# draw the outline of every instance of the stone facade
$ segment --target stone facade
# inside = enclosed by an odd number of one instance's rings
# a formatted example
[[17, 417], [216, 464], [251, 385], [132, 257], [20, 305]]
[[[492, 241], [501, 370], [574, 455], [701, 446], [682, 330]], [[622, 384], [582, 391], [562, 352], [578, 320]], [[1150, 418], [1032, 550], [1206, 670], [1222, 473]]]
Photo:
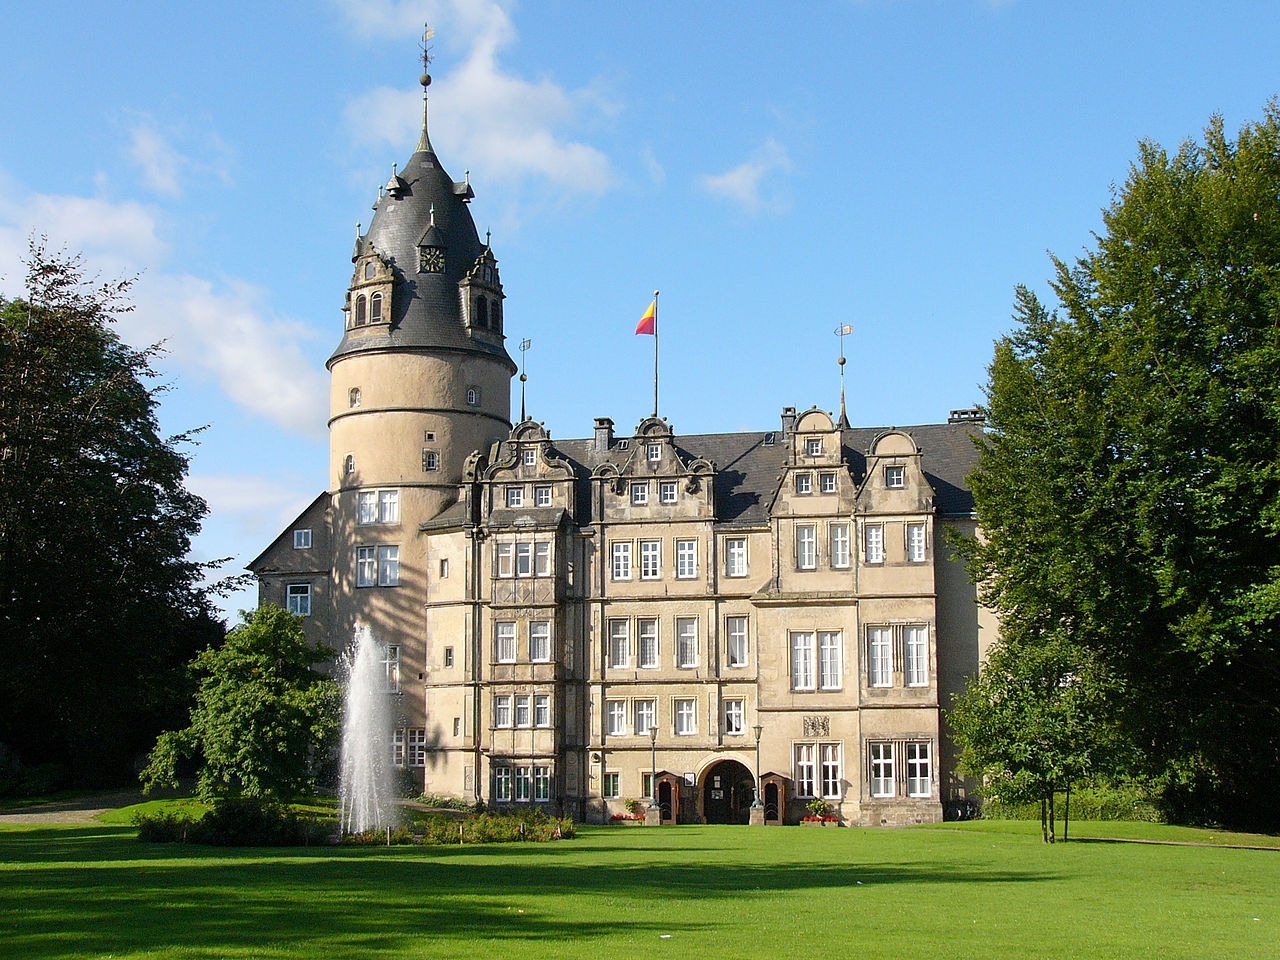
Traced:
[[331, 359], [330, 482], [326, 491], [250, 566], [260, 582], [260, 599], [303, 613], [311, 635], [341, 649], [361, 622], [386, 646], [388, 693], [397, 703], [395, 759], [425, 790], [503, 806], [544, 805], [590, 821], [621, 814], [627, 798], [646, 799], [655, 773], [665, 817], [685, 822], [746, 822], [758, 774], [766, 774], [766, 818], [794, 822], [820, 797], [844, 823], [883, 825], [936, 821], [966, 791], [939, 713], [975, 669], [995, 627], [949, 547], [947, 531], [977, 532], [965, 478], [973, 466], [975, 418], [963, 411], [943, 423], [906, 428], [849, 428], [821, 410], [784, 409], [780, 429], [769, 432], [681, 436], [664, 419], [647, 418], [627, 437], [615, 437], [611, 419], [599, 418], [592, 438], [555, 442], [537, 421], [510, 424], [511, 362], [503, 346], [501, 285], [492, 249], [478, 240], [468, 209], [472, 187], [446, 177], [430, 145], [425, 125], [419, 148], [381, 193], [369, 231], [356, 242], [341, 343]]

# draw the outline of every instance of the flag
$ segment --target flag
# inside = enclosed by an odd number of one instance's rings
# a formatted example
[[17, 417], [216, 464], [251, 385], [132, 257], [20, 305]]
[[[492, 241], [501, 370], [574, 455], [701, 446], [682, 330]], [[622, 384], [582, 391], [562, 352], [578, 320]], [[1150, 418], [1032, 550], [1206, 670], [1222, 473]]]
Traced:
[[852, 335], [853, 329], [851, 324], [844, 324], [836, 328], [834, 332], [837, 335]]
[[655, 335], [656, 307], [656, 298], [649, 306], [640, 320], [635, 331], [636, 335]]

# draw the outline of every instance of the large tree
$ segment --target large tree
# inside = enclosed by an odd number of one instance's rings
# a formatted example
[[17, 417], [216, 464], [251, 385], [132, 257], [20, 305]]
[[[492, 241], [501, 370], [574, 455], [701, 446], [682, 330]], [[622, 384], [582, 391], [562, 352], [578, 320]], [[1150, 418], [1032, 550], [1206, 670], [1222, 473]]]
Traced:
[[1233, 141], [1213, 118], [1201, 143], [1187, 141], [1175, 154], [1144, 142], [1123, 186], [1117, 190], [1092, 249], [1070, 264], [1055, 259], [1052, 312], [1026, 289], [1019, 289], [1015, 331], [997, 343], [988, 389], [988, 424], [979, 471], [971, 480], [985, 536], [968, 544], [968, 558], [1013, 647], [1064, 634], [1119, 682], [1125, 693], [1109, 706], [1148, 773], [1162, 778], [1172, 813], [1275, 828], [1280, 822], [1280, 361], [1280, 103], [1271, 102], [1261, 122], [1245, 126]]
[[206, 571], [187, 557], [207, 507], [184, 487], [187, 437], [164, 438], [159, 429], [151, 350], [136, 350], [123, 343], [111, 328], [116, 314], [128, 309], [128, 282], [87, 282], [77, 257], [48, 253], [42, 243], [32, 243], [24, 299], [0, 299], [0, 740], [26, 764], [60, 763], [81, 782], [117, 778], [181, 707], [188, 693], [185, 666], [193, 652], [222, 635], [200, 583]]

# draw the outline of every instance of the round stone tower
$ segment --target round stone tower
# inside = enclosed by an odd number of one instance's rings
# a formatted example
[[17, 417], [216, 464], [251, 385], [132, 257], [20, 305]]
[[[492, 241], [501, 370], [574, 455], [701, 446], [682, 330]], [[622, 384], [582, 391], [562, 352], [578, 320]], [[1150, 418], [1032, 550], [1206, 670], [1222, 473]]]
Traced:
[[330, 476], [337, 596], [351, 599], [339, 604], [336, 628], [347, 630], [353, 621], [408, 625], [419, 620], [410, 611], [421, 606], [427, 572], [417, 533], [421, 524], [440, 515], [456, 501], [467, 455], [509, 435], [510, 428], [510, 379], [517, 369], [504, 348], [503, 295], [495, 257], [478, 235], [467, 205], [474, 195], [468, 181], [456, 182], [443, 170], [428, 137], [425, 89], [431, 78], [423, 73], [424, 107], [422, 135], [414, 153], [380, 191], [368, 231], [357, 237], [352, 257], [354, 269], [345, 304], [343, 338], [330, 358]]

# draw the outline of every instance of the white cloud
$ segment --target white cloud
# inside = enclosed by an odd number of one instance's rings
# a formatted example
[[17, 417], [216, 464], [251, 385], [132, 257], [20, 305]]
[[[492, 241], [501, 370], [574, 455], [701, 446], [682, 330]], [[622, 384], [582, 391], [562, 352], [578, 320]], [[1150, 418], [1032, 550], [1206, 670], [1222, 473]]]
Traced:
[[[421, 33], [423, 21], [441, 25], [441, 32], [465, 47], [461, 63], [449, 73], [437, 77], [430, 88], [433, 143], [451, 156], [466, 157], [471, 169], [490, 182], [517, 182], [531, 177], [574, 191], [598, 194], [612, 187], [614, 176], [608, 157], [600, 150], [565, 133], [585, 117], [608, 115], [615, 108], [598, 90], [587, 88], [568, 90], [546, 78], [533, 82], [503, 71], [497, 52], [517, 36], [505, 8], [492, 0], [334, 0], [361, 32], [375, 36], [407, 36]], [[383, 143], [400, 148], [415, 141], [421, 120], [421, 89], [416, 87], [407, 90], [380, 88], [368, 91], [349, 105], [346, 118], [357, 141]]]
[[142, 170], [144, 183], [156, 192], [166, 196], [175, 197], [181, 194], [180, 172], [190, 165], [190, 160], [175, 150], [166, 137], [149, 123], [142, 123], [132, 128], [129, 156]]
[[666, 182], [666, 170], [657, 159], [651, 147], [646, 145], [641, 152], [641, 159], [645, 166], [651, 182], [660, 186]]
[[271, 314], [261, 293], [248, 285], [166, 272], [155, 265], [163, 263], [167, 247], [159, 237], [160, 217], [155, 209], [138, 203], [66, 195], [22, 194], [7, 179], [0, 179], [0, 290], [13, 297], [23, 295], [26, 247], [31, 236], [47, 235], [50, 247], [83, 254], [87, 276], [139, 277], [132, 292], [136, 309], [118, 317], [118, 331], [126, 341], [140, 346], [163, 339], [177, 369], [212, 378], [235, 403], [290, 430], [314, 435], [323, 429], [327, 390], [324, 378], [304, 356], [298, 343], [313, 335], [302, 325]]
[[[156, 119], [146, 114], [137, 114], [129, 130], [130, 143], [127, 151], [130, 159], [140, 170], [143, 184], [155, 193], [168, 198], [176, 198], [183, 193], [185, 185], [197, 176], [206, 179], [213, 177], [225, 183], [230, 183], [231, 152], [222, 139], [202, 128], [194, 134], [186, 122], [162, 128]], [[179, 150], [175, 142], [183, 144], [183, 149]]]
[[248, 542], [265, 546], [288, 524], [293, 521], [314, 498], [316, 491], [302, 485], [281, 483], [278, 479], [246, 474], [218, 474], [192, 473], [187, 478], [186, 487], [206, 501], [213, 516], [232, 518], [242, 533], [254, 535]]
[[793, 166], [785, 147], [771, 138], [752, 153], [749, 159], [721, 174], [703, 176], [700, 181], [703, 187], [712, 194], [732, 202], [748, 213], [756, 213], [765, 210], [776, 212], [786, 209], [786, 186], [777, 175], [789, 172]]

